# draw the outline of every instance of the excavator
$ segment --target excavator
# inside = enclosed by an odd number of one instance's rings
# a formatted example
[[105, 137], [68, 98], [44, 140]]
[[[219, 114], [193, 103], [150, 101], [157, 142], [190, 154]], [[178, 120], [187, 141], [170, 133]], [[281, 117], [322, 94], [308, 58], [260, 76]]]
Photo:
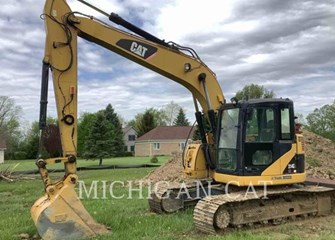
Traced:
[[[57, 113], [62, 145], [62, 157], [44, 159], [40, 154], [36, 161], [45, 189], [45, 194], [35, 202], [31, 209], [31, 215], [40, 236], [44, 239], [72, 239], [97, 236], [110, 233], [109, 229], [93, 219], [78, 198], [75, 189], [78, 178], [76, 172], [77, 150], [77, 103], [78, 99], [77, 82], [77, 41], [78, 37], [99, 45], [184, 86], [191, 92], [194, 102], [196, 119], [202, 142], [189, 144], [185, 150], [183, 163], [185, 174], [194, 181], [207, 182], [206, 189], [212, 191], [211, 195], [203, 194], [190, 198], [195, 192], [195, 185], [191, 183], [187, 185], [187, 191], [175, 198], [178, 187], [166, 187], [155, 192], [149, 200], [149, 206], [152, 211], [159, 213], [178, 211], [190, 206], [194, 206], [194, 222], [197, 229], [207, 233], [216, 233], [230, 228], [273, 223], [291, 219], [331, 214], [334, 210], [334, 188], [304, 184], [306, 179], [303, 136], [295, 131], [293, 102], [288, 99], [277, 98], [240, 101], [233, 99], [227, 103], [214, 72], [204, 63], [193, 49], [170, 42], [164, 41], [130, 23], [114, 13], [109, 14], [83, 0], [79, 1], [106, 16], [114, 23], [123, 27], [125, 31], [84, 13], [72, 11], [65, 0], [45, 0], [44, 12], [41, 16], [44, 20], [46, 32], [45, 49], [42, 70], [39, 126], [41, 137], [46, 126], [49, 72], [52, 73], [56, 102]], [[47, 166], [57, 163], [64, 163], [64, 176], [56, 181], [52, 181]], [[209, 122], [210, 130], [206, 130], [204, 118]], [[254, 194], [244, 194], [246, 189], [252, 189]], [[40, 138], [40, 152], [42, 147]], [[264, 191], [264, 182], [267, 187]]]

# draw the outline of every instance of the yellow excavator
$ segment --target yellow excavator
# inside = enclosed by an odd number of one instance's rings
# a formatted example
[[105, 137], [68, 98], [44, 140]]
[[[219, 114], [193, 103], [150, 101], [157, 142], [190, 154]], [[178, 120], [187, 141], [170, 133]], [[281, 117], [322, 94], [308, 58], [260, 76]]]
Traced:
[[[195, 184], [187, 184], [187, 197], [182, 194], [175, 198], [178, 187], [168, 187], [155, 192], [149, 200], [150, 209], [155, 212], [172, 212], [183, 209], [188, 206], [195, 206], [194, 213], [195, 226], [201, 231], [212, 233], [231, 227], [268, 223], [301, 217], [329, 214], [333, 212], [334, 194], [333, 188], [303, 185], [306, 175], [304, 167], [304, 147], [302, 135], [295, 133], [293, 102], [288, 99], [266, 99], [243, 101], [238, 102], [234, 99], [227, 103], [214, 72], [208, 68], [192, 48], [181, 46], [173, 42], [165, 42], [128, 22], [114, 13], [106, 13], [83, 0], [78, 0], [106, 16], [112, 21], [133, 33], [120, 30], [92, 16], [72, 11], [65, 0], [46, 0], [43, 15], [46, 31], [45, 52], [42, 71], [40, 113], [40, 137], [46, 126], [48, 75], [51, 69], [54, 87], [62, 147], [63, 157], [44, 159], [40, 156], [36, 162], [45, 187], [45, 195], [36, 201], [30, 210], [39, 234], [44, 239], [72, 239], [84, 237], [91, 237], [110, 232], [105, 226], [96, 222], [86, 210], [78, 198], [75, 189], [78, 178], [76, 173], [77, 123], [77, 36], [103, 47], [164, 76], [186, 87], [192, 93], [196, 112], [195, 114], [201, 139], [200, 144], [189, 144], [185, 150], [184, 163], [185, 174], [192, 179], [207, 183], [204, 188], [212, 191], [212, 195], [202, 194], [189, 198], [195, 194]], [[56, 163], [64, 163], [65, 173], [63, 178], [57, 181], [51, 181], [47, 166]], [[208, 119], [210, 130], [206, 131], [204, 118]], [[242, 193], [251, 188], [255, 191], [252, 195]], [[268, 188], [264, 192], [265, 182]]]

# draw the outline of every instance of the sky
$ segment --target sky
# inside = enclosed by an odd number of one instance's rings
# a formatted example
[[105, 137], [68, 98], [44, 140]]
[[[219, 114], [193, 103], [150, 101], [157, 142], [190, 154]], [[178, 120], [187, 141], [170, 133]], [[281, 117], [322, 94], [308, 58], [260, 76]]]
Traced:
[[[255, 83], [275, 92], [277, 97], [290, 98], [295, 102], [295, 111], [305, 116], [316, 108], [335, 101], [335, 0], [176, 0], [103, 0], [90, 2], [107, 13], [114, 12], [141, 28], [162, 39], [193, 48], [204, 62], [215, 72], [225, 96], [228, 100], [247, 84]], [[79, 113], [99, 111], [111, 103], [117, 113], [127, 120], [131, 120], [136, 114], [142, 112], [147, 108], [162, 108], [172, 101], [185, 108], [188, 119], [193, 120], [194, 108], [191, 93], [182, 86], [111, 52], [95, 44], [79, 39], [78, 44], [78, 89], [79, 93], [78, 108]], [[0, 0], [1, 5], [0, 12], [0, 94], [12, 97], [23, 110], [22, 121], [31, 122], [38, 120], [39, 110], [41, 72], [45, 37], [44, 24], [40, 16], [43, 10], [44, 1], [28, 0]], [[71, 9], [95, 16], [104, 21], [109, 21], [106, 17], [75, 0], [68, 0]], [[48, 114], [55, 117], [56, 113], [52, 84], [50, 78]]]

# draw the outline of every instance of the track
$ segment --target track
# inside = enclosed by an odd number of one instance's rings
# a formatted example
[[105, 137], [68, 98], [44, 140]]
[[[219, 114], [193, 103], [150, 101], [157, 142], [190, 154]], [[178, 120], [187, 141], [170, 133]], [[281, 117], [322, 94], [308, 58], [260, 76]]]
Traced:
[[298, 218], [304, 218], [316, 216], [328, 215], [334, 212], [335, 190], [331, 188], [315, 186], [300, 187], [280, 188], [276, 190], [268, 191], [265, 197], [263, 191], [258, 191], [254, 193], [246, 195], [244, 191], [229, 194], [206, 197], [198, 202], [194, 210], [194, 223], [197, 229], [203, 232], [213, 234], [224, 231], [230, 228], [235, 228], [250, 227], [256, 225], [264, 225], [277, 224]]
[[[310, 179], [305, 185], [279, 186], [271, 187], [266, 191], [262, 188], [249, 192], [240, 188], [230, 189], [228, 193], [225, 192], [224, 185], [211, 185], [212, 183], [208, 181], [200, 181], [202, 188], [205, 192], [199, 193], [199, 183], [195, 182], [187, 184], [175, 184], [158, 189], [152, 193], [149, 202], [150, 210], [159, 214], [176, 212], [186, 208], [195, 206], [193, 219], [197, 229], [205, 233], [214, 234], [224, 232], [230, 229], [237, 228], [263, 227], [267, 226], [276, 225], [297, 219], [305, 219], [317, 216], [322, 216], [332, 214], [335, 210], [335, 189], [331, 182], [324, 186], [320, 186], [320, 179]], [[209, 187], [211, 192], [208, 195]]]

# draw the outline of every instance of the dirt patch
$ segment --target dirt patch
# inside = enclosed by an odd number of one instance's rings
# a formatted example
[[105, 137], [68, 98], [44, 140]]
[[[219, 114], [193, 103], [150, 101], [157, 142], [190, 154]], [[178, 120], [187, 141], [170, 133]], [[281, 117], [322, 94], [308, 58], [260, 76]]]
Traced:
[[308, 175], [313, 177], [329, 179], [335, 179], [335, 143], [328, 139], [322, 137], [311, 132], [304, 130], [303, 132], [305, 145], [306, 163], [306, 170]]
[[326, 239], [334, 239], [334, 230], [335, 216], [331, 215], [332, 216], [310, 218], [305, 220], [293, 221], [280, 225], [276, 226], [271, 226], [257, 229], [251, 231], [257, 236], [259, 235], [264, 236], [264, 235], [268, 236], [268, 239], [281, 239], [285, 240], [294, 239], [307, 239], [311, 240]]
[[155, 183], [161, 181], [177, 182], [181, 182], [186, 180], [187, 179], [183, 172], [182, 158], [180, 154], [175, 153], [172, 158], [172, 159], [167, 162], [163, 165], [156, 169], [152, 171], [146, 176], [141, 180], [145, 182], [150, 183], [148, 182]]
[[[322, 137], [311, 132], [304, 130], [303, 132], [305, 145], [306, 161], [306, 169], [308, 176], [312, 177], [328, 179], [335, 179], [335, 143], [328, 139]], [[150, 182], [154, 183], [160, 181], [180, 182], [188, 179], [183, 175], [183, 170], [181, 154], [174, 154], [173, 158], [163, 165], [150, 173], [145, 177], [142, 180], [146, 182]]]

